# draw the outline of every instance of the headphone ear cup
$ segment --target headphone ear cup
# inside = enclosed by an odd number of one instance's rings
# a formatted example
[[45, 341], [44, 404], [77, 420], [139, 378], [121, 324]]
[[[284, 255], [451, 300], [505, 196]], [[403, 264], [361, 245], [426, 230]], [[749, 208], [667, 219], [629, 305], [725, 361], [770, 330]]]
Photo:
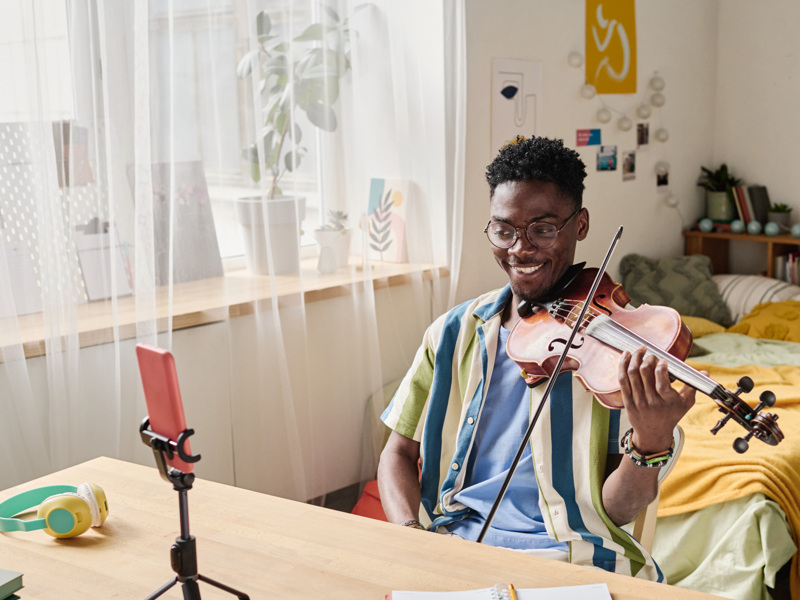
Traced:
[[104, 522], [108, 514], [108, 509], [104, 491], [97, 485], [86, 482], [77, 487], [77, 494], [87, 502], [91, 513], [92, 522], [91, 527], [100, 527]]
[[92, 521], [91, 513], [88, 502], [76, 494], [67, 493], [56, 495], [46, 499], [39, 507], [38, 516], [45, 519], [47, 526], [43, 532], [57, 538], [68, 538], [77, 536], [85, 532], [90, 528]]

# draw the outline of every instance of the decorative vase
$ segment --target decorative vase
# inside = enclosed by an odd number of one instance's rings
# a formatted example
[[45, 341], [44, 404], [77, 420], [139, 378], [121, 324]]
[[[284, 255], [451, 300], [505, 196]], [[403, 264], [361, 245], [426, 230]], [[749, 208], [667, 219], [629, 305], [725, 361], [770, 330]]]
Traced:
[[790, 222], [791, 220], [791, 212], [776, 212], [770, 211], [768, 214], [768, 223], [775, 223], [779, 226], [782, 231], [789, 231], [791, 228]]
[[732, 202], [727, 192], [707, 191], [707, 207], [706, 216], [713, 221], [718, 222], [729, 222], [735, 218], [735, 210]]
[[343, 229], [337, 232], [339, 235], [334, 245], [338, 267], [345, 267], [349, 264], [350, 249], [350, 245], [352, 234], [352, 230], [348, 229]]
[[340, 230], [318, 230], [312, 232], [315, 238], [320, 247], [320, 252], [318, 264], [318, 269], [320, 273], [326, 274], [335, 272], [339, 266], [336, 247], [339, 239], [343, 237]]
[[[300, 229], [300, 225], [305, 216], [305, 197], [278, 196], [266, 200], [257, 196], [240, 198], [235, 201], [235, 211], [242, 235], [245, 249], [245, 260], [248, 272], [254, 275], [269, 275], [269, 246], [276, 250], [272, 257], [275, 275], [287, 275], [299, 273], [300, 267], [299, 245], [296, 236]], [[265, 228], [264, 207], [268, 209], [269, 239]]]

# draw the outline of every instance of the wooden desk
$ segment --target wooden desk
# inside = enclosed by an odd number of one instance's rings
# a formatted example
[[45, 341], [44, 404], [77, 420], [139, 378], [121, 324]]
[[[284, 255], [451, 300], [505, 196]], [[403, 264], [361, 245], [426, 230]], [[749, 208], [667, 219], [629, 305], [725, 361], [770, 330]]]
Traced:
[[[462, 590], [484, 588], [499, 582], [510, 582], [519, 587], [546, 587], [606, 582], [615, 600], [654, 599], [671, 600], [712, 599], [716, 597], [477, 544], [389, 524], [206, 481], [198, 481], [189, 495], [192, 532], [198, 539], [199, 572], [248, 593], [253, 600], [261, 598], [380, 599], [393, 589]], [[22, 600], [40, 599], [79, 600], [112, 598], [141, 600], [173, 576], [169, 564], [169, 547], [178, 533], [177, 493], [153, 469], [106, 458], [100, 458], [0, 493], [0, 500], [31, 487], [58, 483], [76, 485], [86, 480], [99, 484], [106, 490], [111, 514], [103, 527], [69, 540], [56, 540], [41, 532], [0, 534], [0, 567], [24, 572]], [[234, 598], [201, 583], [203, 599]], [[182, 598], [176, 586], [163, 598]]]

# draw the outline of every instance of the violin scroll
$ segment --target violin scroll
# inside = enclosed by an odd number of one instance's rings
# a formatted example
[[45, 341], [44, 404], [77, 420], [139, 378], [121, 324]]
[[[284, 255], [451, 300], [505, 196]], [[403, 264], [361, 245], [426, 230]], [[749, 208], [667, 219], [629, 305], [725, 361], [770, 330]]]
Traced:
[[733, 444], [734, 450], [741, 455], [749, 449], [749, 441], [753, 436], [770, 445], [776, 445], [785, 437], [777, 423], [778, 415], [760, 412], [765, 408], [774, 406], [776, 402], [776, 395], [770, 391], [763, 391], [759, 397], [759, 402], [752, 410], [740, 396], [742, 392], [747, 393], [753, 390], [753, 381], [748, 377], [743, 377], [737, 382], [738, 388], [735, 393], [728, 393], [726, 400], [718, 401], [719, 411], [726, 414], [710, 432], [715, 435], [732, 418], [743, 426], [748, 432], [744, 437], [736, 438]]

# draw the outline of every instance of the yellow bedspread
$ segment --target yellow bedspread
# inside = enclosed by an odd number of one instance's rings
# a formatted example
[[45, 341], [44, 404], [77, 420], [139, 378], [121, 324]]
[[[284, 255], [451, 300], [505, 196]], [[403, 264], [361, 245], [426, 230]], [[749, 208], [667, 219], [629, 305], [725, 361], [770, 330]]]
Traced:
[[[752, 438], [747, 454], [739, 455], [732, 448], [733, 439], [743, 436], [745, 430], [731, 421], [714, 437], [709, 431], [721, 416], [715, 403], [704, 395], [698, 394], [696, 405], [680, 423], [686, 434], [685, 444], [680, 459], [662, 487], [658, 516], [667, 516], [695, 511], [710, 505], [741, 498], [757, 491], [776, 501], [787, 515], [795, 544], [800, 547], [800, 406], [800, 366], [778, 366], [774, 367], [748, 366], [726, 367], [690, 360], [692, 367], [708, 371], [713, 379], [731, 390], [736, 390], [736, 381], [745, 374], [752, 378], [756, 386], [746, 398], [751, 406], [757, 403], [759, 394], [765, 390], [772, 390], [777, 396], [776, 407], [767, 410], [779, 416], [778, 423], [786, 437], [778, 447], [772, 447]], [[791, 575], [792, 598], [800, 598], [800, 561], [794, 556]]]

